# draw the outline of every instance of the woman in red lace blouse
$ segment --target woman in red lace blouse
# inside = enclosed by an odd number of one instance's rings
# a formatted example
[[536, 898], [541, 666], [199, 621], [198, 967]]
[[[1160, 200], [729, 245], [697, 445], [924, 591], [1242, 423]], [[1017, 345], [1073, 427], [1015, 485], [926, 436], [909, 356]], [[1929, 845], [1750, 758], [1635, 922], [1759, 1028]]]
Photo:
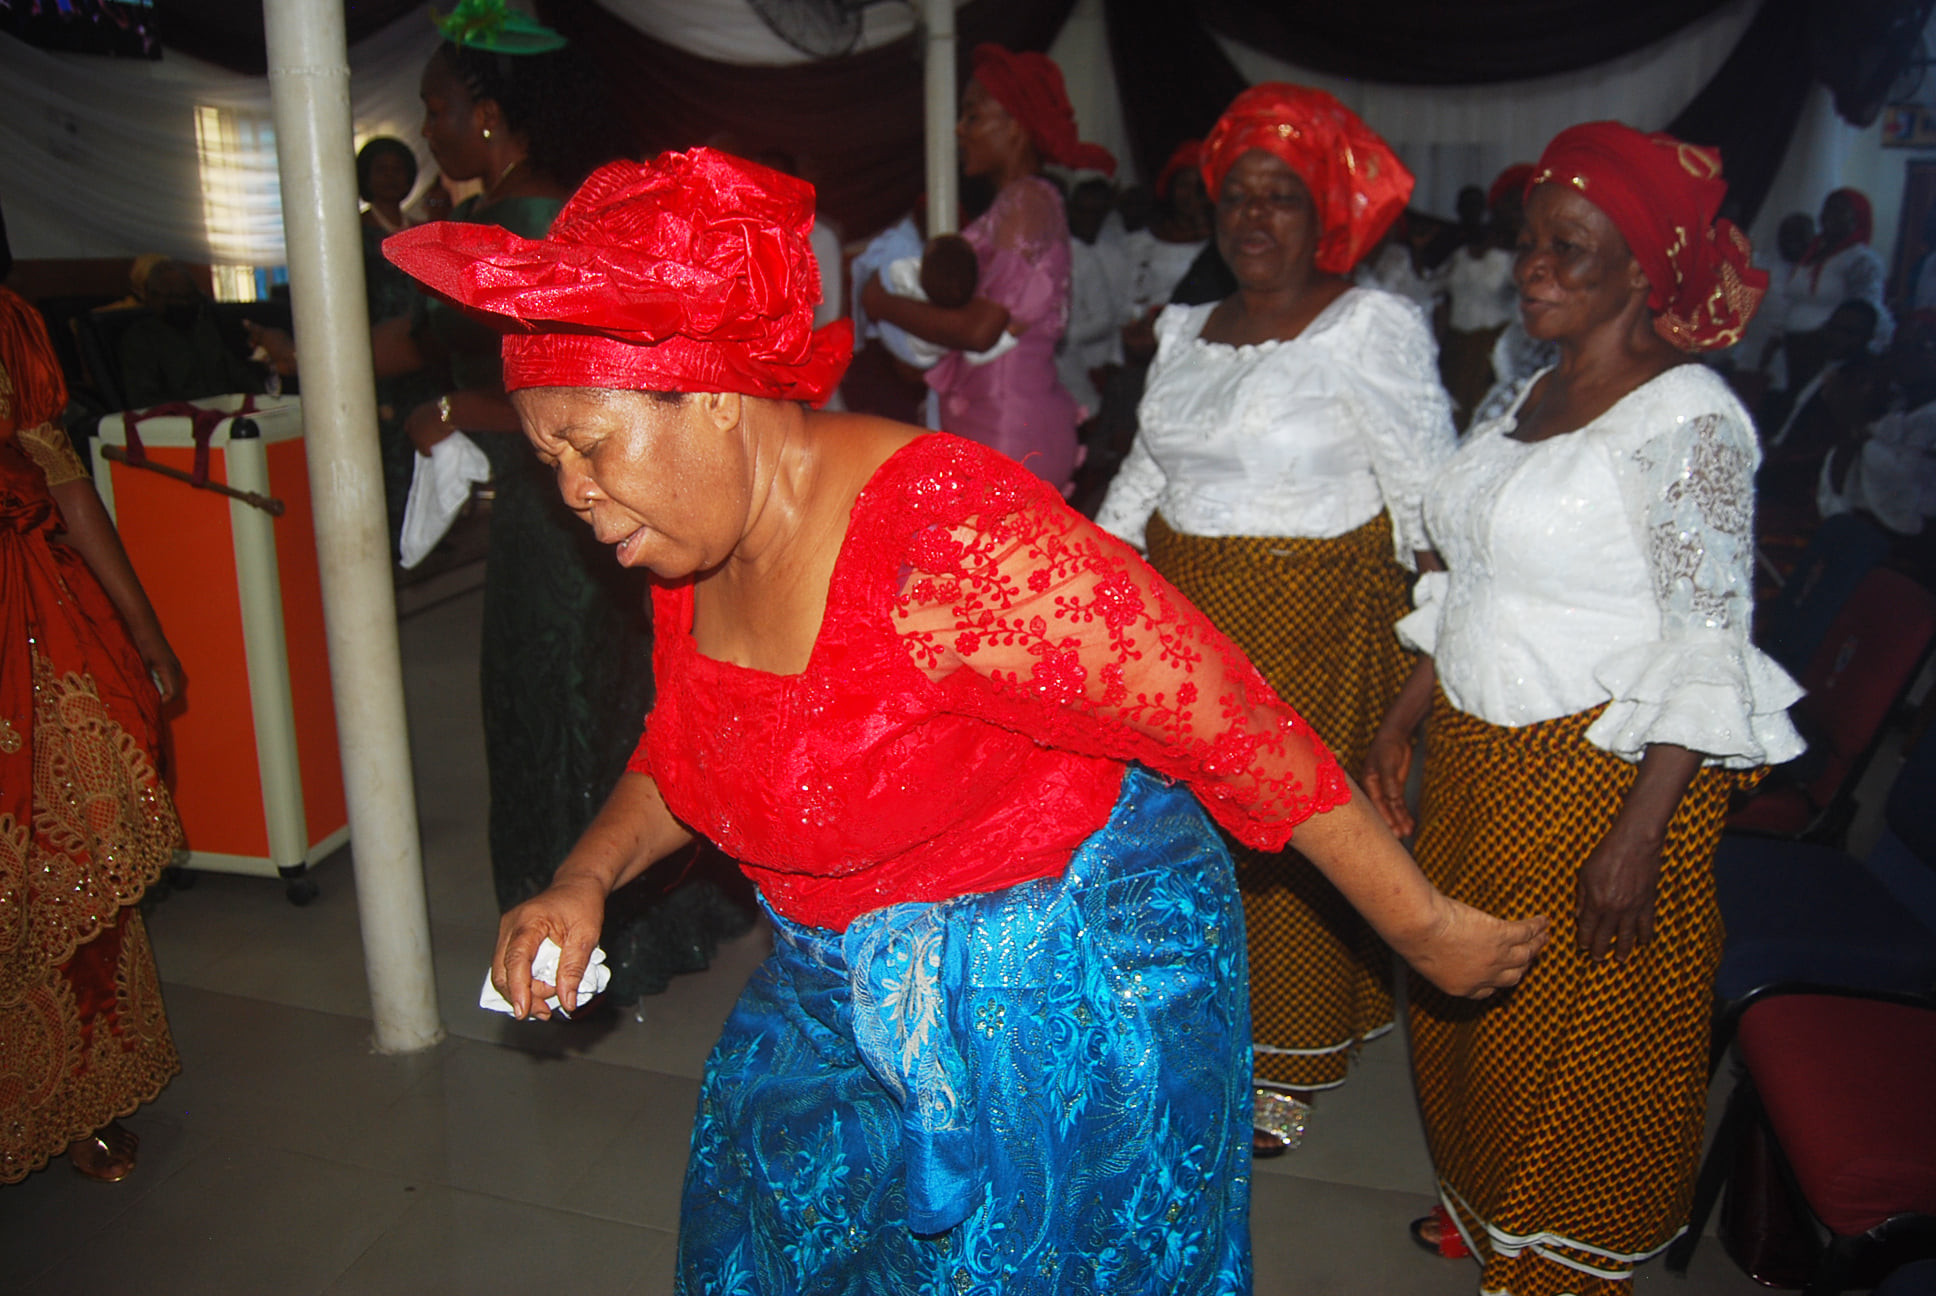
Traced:
[[1065, 508], [1053, 488], [990, 449], [865, 416], [817, 413], [852, 349], [846, 321], [812, 330], [811, 188], [740, 160], [702, 149], [596, 171], [540, 241], [479, 225], [429, 225], [392, 237], [386, 253], [430, 286], [504, 325], [505, 384], [564, 498], [625, 563], [655, 574], [657, 703], [629, 772], [547, 891], [505, 916], [491, 975], [520, 1017], [551, 1015], [530, 966], [544, 939], [561, 946], [557, 998], [570, 1010], [610, 890], [703, 833], [746, 863], [774, 923], [775, 951], [748, 985], [708, 1065], [681, 1209], [680, 1290], [1248, 1291], [1248, 1071], [1243, 925], [1228, 857], [1200, 806], [1246, 842], [1299, 845], [1422, 972], [1456, 994], [1513, 984], [1544, 939], [1544, 922], [1502, 923], [1433, 891], [1316, 738], [1239, 654], [1128, 549]]

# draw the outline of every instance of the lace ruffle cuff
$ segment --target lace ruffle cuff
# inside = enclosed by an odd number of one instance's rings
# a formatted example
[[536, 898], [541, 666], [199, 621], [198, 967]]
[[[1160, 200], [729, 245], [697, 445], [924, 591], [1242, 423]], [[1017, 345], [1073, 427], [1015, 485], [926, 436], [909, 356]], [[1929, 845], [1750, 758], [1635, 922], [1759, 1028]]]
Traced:
[[1401, 643], [1412, 650], [1429, 655], [1434, 652], [1443, 603], [1449, 584], [1449, 573], [1437, 571], [1420, 574], [1411, 593], [1416, 610], [1397, 621], [1395, 631]]
[[1617, 652], [1597, 665], [1594, 678], [1613, 695], [1603, 714], [1586, 730], [1586, 740], [1611, 753], [1637, 763], [1649, 744], [1674, 744], [1702, 753], [1708, 763], [1736, 770], [1783, 763], [1798, 756], [1806, 745], [1788, 718], [1787, 709], [1802, 696], [1802, 690], [1777, 663], [1752, 646], [1718, 635], [1689, 640], [1659, 641]]

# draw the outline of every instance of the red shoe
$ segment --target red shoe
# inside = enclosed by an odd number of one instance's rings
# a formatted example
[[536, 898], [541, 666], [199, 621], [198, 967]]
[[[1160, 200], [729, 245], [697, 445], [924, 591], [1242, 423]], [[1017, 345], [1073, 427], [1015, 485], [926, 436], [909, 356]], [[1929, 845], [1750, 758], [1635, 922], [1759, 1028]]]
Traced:
[[1421, 1248], [1439, 1257], [1450, 1259], [1468, 1258], [1472, 1254], [1444, 1206], [1434, 1206], [1431, 1214], [1412, 1221], [1408, 1229], [1412, 1239]]

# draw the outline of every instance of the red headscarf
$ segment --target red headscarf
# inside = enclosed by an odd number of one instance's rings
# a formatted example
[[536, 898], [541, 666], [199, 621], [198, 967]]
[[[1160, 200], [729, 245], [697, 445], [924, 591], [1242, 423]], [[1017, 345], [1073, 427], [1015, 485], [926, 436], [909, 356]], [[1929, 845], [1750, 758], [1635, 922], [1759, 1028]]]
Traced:
[[1339, 101], [1324, 91], [1283, 83], [1260, 83], [1238, 94], [1204, 141], [1203, 175], [1209, 195], [1215, 200], [1227, 171], [1242, 154], [1259, 148], [1283, 160], [1310, 190], [1322, 230], [1315, 257], [1316, 268], [1328, 274], [1345, 274], [1376, 244], [1406, 205], [1415, 180], [1381, 137]]
[[1496, 210], [1505, 196], [1512, 194], [1523, 198], [1535, 171], [1534, 165], [1525, 163], [1515, 163], [1502, 170], [1493, 182], [1487, 193], [1488, 208]]
[[1153, 191], [1158, 198], [1167, 198], [1170, 186], [1176, 175], [1185, 170], [1201, 171], [1203, 159], [1203, 142], [1198, 140], [1185, 140], [1176, 147], [1155, 180]]
[[1646, 134], [1618, 122], [1596, 122], [1571, 127], [1555, 137], [1542, 154], [1531, 184], [1558, 184], [1574, 188], [1602, 211], [1622, 234], [1648, 279], [1656, 333], [1686, 352], [1724, 347], [1737, 343], [1765, 292], [1769, 275], [1751, 266], [1751, 244], [1732, 223], [1716, 215], [1726, 191], [1719, 152], [1660, 133]]
[[1812, 267], [1811, 289], [1818, 287], [1822, 265], [1832, 256], [1849, 247], [1870, 242], [1873, 234], [1873, 206], [1867, 196], [1859, 190], [1845, 187], [1831, 192], [1824, 200], [1824, 208], [1828, 201], [1839, 196], [1845, 200], [1851, 209], [1854, 224], [1850, 234], [1831, 245], [1827, 243], [1825, 235], [1818, 233], [1804, 251], [1799, 264]]
[[702, 147], [642, 163], [626, 160], [604, 165], [587, 178], [540, 240], [525, 239], [495, 225], [442, 222], [415, 227], [385, 240], [385, 256], [418, 279], [503, 330], [504, 387], [571, 386], [690, 392], [715, 391], [824, 403], [852, 358], [851, 321], [838, 320], [815, 332], [812, 319], [820, 294], [818, 270], [807, 239], [815, 216], [812, 186], [739, 158]]
[[1044, 54], [1030, 52], [1014, 53], [994, 43], [976, 45], [971, 58], [972, 76], [1025, 129], [1043, 159], [1072, 169], [1100, 171], [1113, 176], [1117, 162], [1105, 148], [1079, 139], [1075, 117], [1059, 67]]

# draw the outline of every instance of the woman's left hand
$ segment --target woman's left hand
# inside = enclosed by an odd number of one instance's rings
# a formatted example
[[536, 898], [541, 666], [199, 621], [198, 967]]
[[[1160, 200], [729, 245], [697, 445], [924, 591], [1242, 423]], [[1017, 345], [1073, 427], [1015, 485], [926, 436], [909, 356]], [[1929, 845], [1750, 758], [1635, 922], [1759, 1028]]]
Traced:
[[143, 647], [141, 651], [144, 663], [163, 703], [173, 702], [180, 694], [183, 683], [183, 671], [178, 658], [164, 638], [156, 645]]
[[1618, 963], [1653, 939], [1661, 862], [1661, 842], [1618, 821], [1580, 867], [1576, 885], [1576, 944], [1581, 953], [1596, 962], [1610, 956]]

